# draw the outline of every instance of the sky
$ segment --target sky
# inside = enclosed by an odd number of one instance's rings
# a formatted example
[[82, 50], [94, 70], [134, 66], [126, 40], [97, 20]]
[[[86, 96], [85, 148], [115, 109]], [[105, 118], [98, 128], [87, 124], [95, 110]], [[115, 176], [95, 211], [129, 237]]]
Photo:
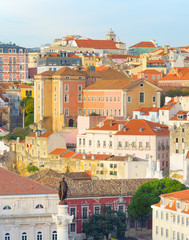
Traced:
[[184, 46], [189, 45], [189, 13], [188, 15], [189, 4], [188, 0], [100, 0], [12, 0], [1, 0], [0, 29], [0, 42], [12, 42], [24, 47], [40, 47], [41, 44], [50, 43], [56, 38], [60, 38], [69, 35], [76, 34], [94, 39], [105, 39], [110, 28], [112, 28], [121, 41], [126, 43], [127, 48], [136, 43], [142, 41], [156, 40], [160, 46], [166, 45], [175, 46]]

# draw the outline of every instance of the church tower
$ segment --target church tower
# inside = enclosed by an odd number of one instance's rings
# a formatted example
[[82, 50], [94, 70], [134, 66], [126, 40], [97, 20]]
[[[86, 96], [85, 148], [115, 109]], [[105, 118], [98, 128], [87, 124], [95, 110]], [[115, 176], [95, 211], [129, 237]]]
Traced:
[[114, 40], [112, 41], [116, 42], [116, 34], [114, 34], [114, 31], [112, 29], [112, 27], [106, 36], [106, 39], [109, 40]]

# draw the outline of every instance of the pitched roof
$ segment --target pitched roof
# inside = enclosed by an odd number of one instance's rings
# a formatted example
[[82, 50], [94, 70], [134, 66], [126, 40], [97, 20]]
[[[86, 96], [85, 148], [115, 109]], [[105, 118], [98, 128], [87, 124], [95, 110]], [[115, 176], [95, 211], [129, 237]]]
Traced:
[[122, 130], [116, 133], [116, 135], [153, 135], [169, 135], [169, 131], [167, 126], [165, 125], [160, 124], [155, 122], [148, 121], [143, 119], [132, 119], [124, 126]]
[[134, 45], [129, 47], [130, 48], [141, 47], [143, 47], [148, 48], [146, 47], [152, 48], [150, 47], [156, 48], [155, 44], [151, 41], [142, 41]]
[[[48, 137], [47, 138], [55, 132], [49, 131], [48, 131], [46, 132], [40, 136], [38, 137], [46, 137], [44, 138]], [[35, 137], [36, 135], [35, 131], [34, 133], [31, 134], [25, 137]]]
[[3, 89], [9, 89], [9, 87], [14, 87], [14, 84], [11, 82], [6, 82], [2, 81], [1, 80], [0, 85]]
[[19, 195], [38, 194], [53, 194], [58, 192], [53, 189], [43, 185], [24, 177], [12, 172], [0, 167], [0, 195]]
[[124, 120], [105, 119], [107, 120], [103, 121], [103, 123], [101, 126], [100, 124], [97, 126], [93, 128], [87, 129], [90, 130], [103, 130], [114, 131], [118, 131], [119, 127], [119, 124], [123, 124], [123, 125], [127, 124], [128, 121]]
[[1, 127], [0, 128], [0, 132], [10, 132], [5, 129]]
[[[90, 160], [93, 158], [94, 155], [94, 160], [105, 160], [113, 156], [114, 155], [99, 154], [87, 154], [86, 157], [86, 161], [87, 159]], [[84, 154], [79, 153], [77, 154], [73, 157], [71, 158], [79, 159], [83, 159], [83, 156]]]
[[134, 58], [138, 58], [138, 54], [137, 56], [124, 54], [111, 54], [109, 57], [112, 59], [123, 59]]
[[76, 39], [75, 41], [78, 47], [86, 48], [101, 49], [117, 49], [115, 42], [111, 40], [100, 40], [84, 39]]
[[133, 80], [109, 80], [103, 81], [105, 80], [100, 80], [90, 85], [86, 88], [83, 90], [104, 90], [108, 89], [109, 90], [119, 89], [123, 89], [127, 87], [127, 86], [131, 84], [129, 83]]
[[60, 157], [62, 158], [69, 158], [73, 157], [76, 153], [77, 152], [69, 152], [65, 153], [65, 154]]
[[19, 88], [28, 89], [26, 88], [30, 89], [33, 89], [33, 87], [26, 84], [17, 84], [15, 85]]
[[172, 198], [173, 199], [180, 200], [189, 201], [189, 189], [184, 190], [165, 194], [160, 195], [160, 197]]
[[163, 73], [154, 69], [147, 69], [145, 70], [137, 73], [151, 74], [161, 74]]
[[57, 148], [50, 153], [48, 154], [60, 155], [67, 151], [69, 149]]
[[52, 76], [54, 73], [54, 71], [46, 71], [41, 73], [40, 73], [34, 76]]
[[140, 108], [136, 110], [133, 111], [137, 111], [142, 112], [144, 113], [149, 112], [159, 112], [159, 108], [155, 107], [150, 107], [148, 108]]
[[91, 176], [86, 172], [71, 172], [64, 175], [67, 176], [67, 177], [72, 179], [75, 180], [90, 180], [91, 178]]
[[[175, 122], [175, 120], [180, 121], [187, 121], [187, 117], [188, 111], [180, 111], [176, 113], [176, 115], [171, 118], [170, 121], [174, 120]], [[179, 117], [179, 120], [177, 116], [179, 115], [183, 115], [184, 118], [180, 119]]]
[[147, 60], [147, 63], [164, 63], [165, 64], [164, 60], [158, 59], [160, 60]]
[[68, 67], [64, 67], [60, 69], [55, 72], [52, 73], [54, 73], [53, 76], [61, 75], [62, 76], [84, 76], [84, 74], [80, 71], [76, 71]]

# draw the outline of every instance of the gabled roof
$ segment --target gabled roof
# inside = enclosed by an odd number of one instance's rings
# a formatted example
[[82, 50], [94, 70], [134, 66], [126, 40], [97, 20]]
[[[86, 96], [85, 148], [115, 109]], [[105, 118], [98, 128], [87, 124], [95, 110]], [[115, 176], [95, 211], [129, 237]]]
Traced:
[[151, 107], [147, 108], [143, 107], [145, 108], [140, 108], [136, 110], [133, 111], [137, 111], [142, 112], [144, 113], [149, 112], [159, 112], [159, 108], [155, 107]]
[[12, 172], [0, 167], [0, 195], [20, 195], [39, 194], [53, 194], [57, 193], [57, 191], [41, 184]]
[[62, 76], [84, 76], [84, 74], [80, 71], [76, 71], [68, 67], [64, 67], [60, 69], [55, 72], [52, 73], [54, 73], [53, 76], [61, 75]]
[[78, 47], [86, 48], [101, 49], [119, 49], [116, 46], [115, 42], [111, 40], [100, 40], [84, 39], [76, 39], [75, 41]]
[[129, 80], [109, 80], [103, 81], [105, 80], [100, 80], [90, 85], [86, 88], [83, 90], [107, 90], [105, 89], [111, 90], [122, 89], [126, 88], [129, 84], [130, 85], [131, 80], [127, 81]]
[[116, 135], [153, 135], [169, 135], [169, 131], [167, 126], [165, 125], [160, 124], [155, 122], [148, 121], [143, 119], [132, 119], [124, 126], [122, 130], [117, 132]]
[[[46, 132], [40, 136], [38, 137], [47, 137], [47, 138], [55, 132], [49, 131], [48, 131]], [[35, 131], [34, 133], [31, 134], [25, 137], [35, 137], [36, 135]]]
[[151, 41], [142, 41], [134, 45], [129, 47], [130, 48], [134, 48], [143, 47], [147, 48], [147, 47], [151, 48], [153, 48], [151, 47], [156, 48], [155, 44]]
[[17, 84], [15, 85], [19, 88], [26, 89], [33, 89], [33, 87], [26, 84]]
[[154, 69], [147, 69], [145, 70], [137, 73], [151, 74], [161, 74], [163, 73]]
[[40, 73], [34, 76], [51, 76], [55, 73], [52, 71], [46, 71], [41, 73]]
[[6, 82], [2, 81], [1, 80], [0, 85], [3, 89], [9, 89], [9, 87], [14, 87], [15, 85], [11, 82]]
[[63, 158], [69, 158], [73, 157], [76, 153], [77, 152], [68, 152], [64, 154], [60, 157]]

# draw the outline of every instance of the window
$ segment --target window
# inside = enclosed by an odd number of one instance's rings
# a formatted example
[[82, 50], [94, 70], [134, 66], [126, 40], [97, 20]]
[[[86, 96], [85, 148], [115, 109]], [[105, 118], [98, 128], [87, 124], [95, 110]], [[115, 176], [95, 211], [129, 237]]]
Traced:
[[132, 148], [135, 149], [136, 149], [136, 142], [132, 142]]
[[168, 238], [169, 237], [168, 230], [167, 228], [166, 230], [166, 238]]
[[163, 212], [161, 212], [161, 219], [163, 219]]
[[180, 224], [180, 216], [177, 216], [177, 224]]
[[177, 232], [177, 240], [180, 240], [180, 234], [181, 233]]
[[161, 226], [161, 236], [163, 236], [163, 228]]
[[42, 234], [43, 233], [39, 232], [37, 234], [37, 240], [42, 240]]
[[156, 101], [156, 97], [154, 95], [153, 97], [153, 103], [157, 102]]
[[5, 235], [5, 240], [10, 240], [10, 235], [11, 234], [7, 233]]
[[184, 225], [184, 218], [182, 216], [182, 225]]
[[39, 204], [34, 208], [39, 209], [45, 208], [42, 206], [44, 205]]
[[88, 217], [88, 207], [83, 207], [82, 210], [82, 217], [83, 219], [87, 219]]
[[159, 213], [157, 209], [156, 211], [156, 218], [160, 217], [159, 216]]
[[69, 101], [69, 94], [65, 94], [65, 103], [68, 103]]
[[3, 206], [3, 210], [10, 210], [12, 208], [8, 205], [7, 204], [4, 208]]
[[94, 214], [100, 214], [100, 206], [94, 206]]
[[70, 232], [76, 232], [76, 223], [71, 223], [70, 226]]
[[139, 101], [140, 103], [144, 103], [144, 92], [140, 92], [140, 96]]
[[142, 147], [142, 142], [139, 142], [139, 149], [142, 149], [143, 145]]
[[131, 102], [131, 96], [128, 96], [128, 102]]
[[82, 92], [82, 85], [78, 85], [78, 92]]
[[170, 220], [169, 219], [169, 215], [170, 214], [166, 213], [166, 221]]
[[67, 84], [65, 84], [64, 89], [65, 87], [65, 92], [68, 92], [69, 90], [69, 85]]
[[118, 143], [118, 148], [122, 148], [122, 142], [120, 140]]
[[82, 94], [79, 94], [78, 97], [78, 102], [82, 102]]
[[173, 215], [173, 223], [176, 223], [176, 217], [177, 216]]
[[57, 100], [57, 97], [55, 93], [54, 95], [54, 100], [55, 104]]
[[112, 101], [112, 97], [110, 97], [110, 101]]
[[22, 240], [27, 240], [27, 234], [28, 233], [24, 232], [22, 234]]
[[52, 236], [52, 240], [57, 240], [57, 232], [55, 231], [53, 231]]
[[106, 97], [106, 101], [108, 101], [108, 97]]
[[69, 116], [69, 108], [65, 108], [65, 116]]
[[158, 226], [156, 226], [156, 235], [158, 235]]
[[175, 141], [176, 141], [177, 144], [178, 142], [178, 138], [177, 137]]
[[70, 207], [70, 215], [75, 217], [73, 218], [76, 219], [76, 208], [74, 207]]

